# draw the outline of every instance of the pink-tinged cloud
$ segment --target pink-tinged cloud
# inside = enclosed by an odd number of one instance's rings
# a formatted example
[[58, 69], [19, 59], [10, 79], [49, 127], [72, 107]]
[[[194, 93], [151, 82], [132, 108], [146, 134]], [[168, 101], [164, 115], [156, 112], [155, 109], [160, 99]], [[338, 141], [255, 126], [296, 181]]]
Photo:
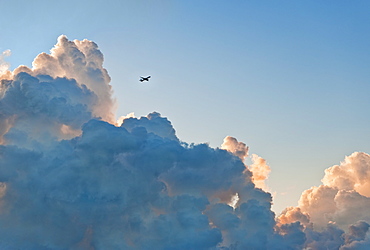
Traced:
[[[252, 164], [249, 166], [246, 165], [246, 167], [252, 174], [252, 180], [256, 187], [260, 188], [264, 190], [268, 190], [265, 181], [267, 180], [268, 176], [271, 171], [270, 167], [267, 165], [266, 160], [256, 154], [252, 154], [251, 157]], [[221, 149], [225, 149], [238, 157], [244, 162], [248, 156], [249, 147], [244, 143], [239, 141], [235, 138], [227, 135], [224, 139], [222, 146], [221, 144]]]

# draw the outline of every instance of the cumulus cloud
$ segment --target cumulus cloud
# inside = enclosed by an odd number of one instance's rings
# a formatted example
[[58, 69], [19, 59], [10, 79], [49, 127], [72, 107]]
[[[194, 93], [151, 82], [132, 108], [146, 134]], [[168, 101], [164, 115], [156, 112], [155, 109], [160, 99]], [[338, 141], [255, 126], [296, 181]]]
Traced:
[[310, 250], [323, 249], [364, 249], [368, 249], [370, 245], [368, 234], [369, 224], [364, 221], [358, 221], [354, 224], [350, 224], [346, 230], [341, 229], [335, 222], [329, 222], [319, 230], [314, 229], [308, 213], [304, 212], [303, 213], [299, 207], [290, 207], [285, 209], [278, 218], [278, 225], [281, 229], [285, 225], [290, 225], [297, 223], [301, 225], [305, 238], [304, 249]]
[[[332, 184], [307, 191], [302, 197], [300, 208], [289, 208], [276, 220], [272, 207], [272, 195], [260, 188], [270, 170], [264, 159], [253, 154], [250, 168], [243, 162], [248, 155], [248, 146], [232, 137], [226, 137], [222, 148], [212, 148], [206, 144], [187, 144], [179, 139], [170, 121], [157, 112], [153, 112], [144, 117], [137, 118], [133, 115], [123, 117], [120, 127], [114, 120], [114, 104], [107, 71], [102, 67], [103, 57], [96, 44], [90, 41], [69, 41], [65, 36], [61, 36], [49, 54], [43, 53], [37, 56], [31, 68], [20, 66], [1, 79], [0, 102], [0, 249], [304, 249], [320, 249], [323, 245], [332, 249], [368, 246], [368, 218], [362, 209], [369, 205], [367, 199], [359, 190], [367, 184], [356, 179], [362, 186], [354, 184], [348, 188]], [[332, 222], [321, 231], [315, 231], [314, 224], [321, 217], [347, 225], [350, 219], [362, 220], [350, 226], [346, 233]], [[322, 215], [318, 209], [329, 200], [329, 205]], [[351, 166], [362, 161], [351, 160]], [[350, 212], [359, 214], [351, 217]]]
[[132, 112], [130, 113], [125, 116], [121, 116], [117, 119], [116, 124], [117, 126], [121, 126], [124, 120], [130, 118], [136, 118], [134, 112]]
[[370, 198], [365, 195], [369, 192], [366, 188], [370, 182], [368, 174], [370, 170], [370, 156], [365, 153], [356, 152], [344, 159], [340, 165], [336, 165], [325, 170], [325, 175], [322, 181], [323, 185], [309, 189], [303, 192], [299, 202], [299, 206], [301, 210], [309, 214], [313, 223], [316, 228], [320, 228], [325, 227], [328, 222], [334, 222], [343, 229], [345, 229], [354, 222], [360, 220], [370, 221], [370, 212], [368, 208], [370, 205]]
[[[49, 54], [43, 53], [37, 56], [31, 68], [20, 66], [1, 80], [0, 111], [2, 145], [0, 149], [0, 240], [2, 249], [59, 249], [79, 248], [88, 249], [179, 249], [244, 248], [249, 245], [264, 248], [275, 242], [285, 242], [274, 229], [275, 223], [274, 214], [271, 210], [271, 195], [255, 187], [252, 181], [252, 175], [239, 158], [224, 150], [211, 148], [206, 144], [186, 144], [178, 139], [170, 121], [155, 111], [140, 119], [133, 116], [123, 117], [121, 126], [115, 126], [111, 118], [114, 106], [107, 71], [102, 67], [103, 57], [96, 44], [90, 41], [70, 41], [62, 35]], [[228, 205], [236, 193], [239, 198], [234, 208]]]
[[288, 207], [282, 212], [278, 218], [279, 225], [280, 224], [288, 224], [296, 222], [299, 222], [307, 228], [312, 228], [312, 224], [310, 221], [310, 217], [308, 213], [302, 212], [300, 208], [298, 207]]
[[[268, 189], [265, 182], [267, 180], [268, 176], [271, 171], [270, 167], [267, 164], [266, 160], [256, 154], [252, 154], [251, 157], [252, 164], [250, 166], [246, 165], [246, 167], [252, 174], [252, 180], [255, 185], [259, 188], [266, 190]], [[239, 141], [235, 138], [230, 136], [226, 136], [223, 141], [223, 144], [221, 145], [221, 149], [225, 149], [238, 157], [244, 162], [248, 156], [249, 147], [244, 143]]]
[[266, 190], [268, 189], [265, 182], [267, 180], [268, 176], [271, 171], [270, 167], [267, 164], [266, 160], [259, 156], [255, 154], [252, 154], [251, 159], [252, 159], [252, 163], [249, 167], [249, 169], [252, 173], [253, 177], [252, 176], [253, 181], [257, 187]]
[[152, 112], [145, 117], [137, 118], [135, 118], [133, 113], [131, 113], [125, 117], [121, 117], [122, 120], [121, 127], [123, 127], [130, 131], [138, 127], [142, 127], [146, 129], [148, 131], [146, 132], [154, 133], [164, 138], [168, 138], [174, 140], [178, 140], [177, 136], [175, 135], [175, 131], [170, 121], [165, 118], [161, 117], [161, 115], [157, 112]]
[[33, 76], [25, 72], [21, 72], [14, 76], [12, 80], [1, 80], [1, 86], [0, 113], [2, 129], [0, 130], [3, 142], [13, 143], [31, 146], [36, 142], [48, 143], [53, 136], [59, 139], [77, 134], [83, 124], [93, 117], [91, 106], [97, 102], [97, 96], [84, 85], [79, 86], [74, 79], [60, 78], [55, 78], [45, 75], [41, 75]]
[[[27, 149], [19, 145], [1, 145], [0, 181], [6, 186], [5, 195], [1, 198], [0, 229], [0, 239], [3, 244], [17, 248], [77, 248], [81, 246], [85, 248], [110, 249], [118, 248], [129, 249], [133, 248], [146, 249], [206, 249], [218, 247], [236, 247], [241, 250], [248, 246], [259, 248], [267, 248], [276, 244], [289, 244], [275, 230], [274, 214], [271, 210], [271, 196], [260, 189], [256, 189], [245, 171], [245, 167], [240, 160], [224, 150], [210, 148], [207, 144], [193, 145], [186, 145], [178, 141], [160, 136], [146, 130], [152, 120], [140, 120], [130, 131], [123, 127], [117, 127], [101, 120], [92, 119], [82, 126], [82, 135], [70, 140], [63, 140], [55, 143], [46, 150]], [[240, 201], [234, 210], [223, 201], [225, 193], [240, 193]], [[301, 241], [292, 244], [300, 245]]]
[[249, 146], [248, 148], [245, 143], [241, 142], [240, 142], [235, 138], [230, 136], [226, 136], [228, 137], [225, 137], [222, 146], [221, 144], [221, 148], [226, 150], [232, 153], [237, 156], [242, 160], [244, 160], [248, 155]]
[[0, 77], [7, 72], [10, 66], [10, 64], [9, 63], [5, 61], [5, 57], [7, 57], [11, 55], [11, 51], [10, 50], [7, 50], [3, 51], [0, 55]]
[[370, 197], [370, 155], [362, 152], [356, 152], [351, 155], [344, 158], [346, 159], [339, 165], [336, 165], [325, 170], [325, 175], [322, 181], [323, 184], [330, 187], [333, 187], [344, 190], [354, 190], [363, 196]]
[[367, 234], [369, 229], [370, 215], [369, 209], [370, 205], [370, 199], [366, 188], [370, 182], [368, 175], [370, 168], [370, 155], [360, 152], [356, 152], [347, 157], [340, 165], [336, 165], [325, 170], [325, 175], [322, 180], [323, 184], [317, 187], [313, 187], [303, 192], [299, 201], [299, 206], [288, 208], [282, 212], [278, 219], [280, 223], [291, 223], [296, 221], [305, 226], [305, 232], [307, 239], [305, 245], [307, 249], [366, 249], [370, 247], [370, 242]]
[[54, 78], [61, 78], [74, 79], [79, 86], [85, 87], [97, 96], [96, 102], [90, 106], [95, 117], [99, 117], [108, 122], [114, 122], [115, 102], [112, 98], [112, 90], [109, 84], [110, 78], [107, 71], [103, 66], [103, 55], [94, 42], [85, 39], [81, 41], [77, 40], [71, 41], [63, 34], [58, 39], [57, 44], [51, 49], [50, 54], [44, 53], [39, 54], [34, 60], [31, 68], [24, 66], [20, 66], [13, 71], [13, 75], [24, 72], [36, 77], [40, 75], [45, 75]]

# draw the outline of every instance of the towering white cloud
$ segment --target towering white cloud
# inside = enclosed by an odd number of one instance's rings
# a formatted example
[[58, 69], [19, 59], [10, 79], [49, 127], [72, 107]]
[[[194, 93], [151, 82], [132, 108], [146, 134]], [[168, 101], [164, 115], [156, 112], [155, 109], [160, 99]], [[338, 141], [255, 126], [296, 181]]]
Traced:
[[[121, 126], [114, 126], [113, 114], [114, 108], [108, 74], [102, 66], [103, 58], [95, 43], [88, 41], [70, 41], [62, 35], [50, 54], [43, 53], [35, 58], [32, 69], [22, 65], [12, 72], [6, 71], [1, 78], [0, 103], [0, 249], [304, 249], [320, 249], [321, 245], [331, 249], [361, 247], [369, 245], [368, 231], [370, 222], [362, 210], [369, 203], [360, 191], [367, 184], [353, 176], [354, 184], [344, 188], [328, 177], [328, 185], [303, 193], [300, 208], [288, 208], [277, 222], [271, 208], [272, 196], [259, 187], [267, 177], [269, 170], [265, 160], [253, 155], [250, 168], [243, 163], [248, 154], [248, 147], [234, 138], [226, 137], [222, 149], [210, 147], [206, 144], [188, 144], [179, 140], [170, 121], [155, 111], [142, 118], [124, 117]], [[322, 213], [327, 221], [333, 219], [344, 224], [353, 219], [362, 220], [350, 226], [347, 233], [332, 223], [319, 232], [315, 230], [315, 224]], [[365, 158], [358, 155], [346, 165], [362, 165]], [[316, 209], [329, 200], [329, 205], [323, 213]], [[361, 167], [356, 167], [360, 173], [366, 171]]]
[[[69, 41], [66, 36], [61, 35], [57, 43], [51, 50], [51, 54], [41, 53], [34, 59], [32, 69], [21, 65], [12, 72], [7, 71], [1, 76], [2, 81], [0, 91], [0, 117], [0, 143], [11, 142], [22, 139], [24, 144], [33, 144], [37, 141], [48, 141], [51, 136], [59, 139], [70, 138], [80, 134], [82, 124], [94, 117], [110, 122], [114, 122], [114, 102], [111, 97], [112, 91], [109, 84], [110, 78], [107, 72], [103, 67], [103, 56], [95, 43], [87, 40], [79, 41]], [[21, 131], [26, 135], [21, 137], [17, 136]]]
[[112, 97], [112, 92], [110, 84], [109, 86], [110, 78], [106, 70], [103, 66], [103, 55], [94, 42], [86, 40], [80, 41], [79, 40], [69, 41], [65, 35], [61, 35], [58, 39], [57, 44], [51, 49], [50, 54], [44, 53], [39, 54], [34, 60], [31, 69], [25, 66], [21, 66], [13, 71], [13, 75], [16, 75], [20, 72], [25, 72], [35, 77], [42, 75], [45, 75], [54, 78], [61, 78], [74, 79], [79, 86], [85, 87], [97, 96], [96, 102], [91, 104], [92, 114], [96, 117], [100, 117], [104, 120], [110, 122], [114, 122], [115, 103]]

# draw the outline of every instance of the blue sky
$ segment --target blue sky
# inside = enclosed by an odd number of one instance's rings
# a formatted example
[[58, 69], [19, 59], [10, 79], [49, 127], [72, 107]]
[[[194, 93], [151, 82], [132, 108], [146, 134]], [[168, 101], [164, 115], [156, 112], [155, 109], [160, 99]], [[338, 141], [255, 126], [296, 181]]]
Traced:
[[[280, 212], [285, 206], [295, 206], [302, 191], [314, 185], [319, 185], [325, 169], [343, 160], [344, 156], [356, 151], [370, 152], [369, 83], [370, 2], [365, 1], [154, 1], [11, 1], [0, 0], [0, 7], [3, 11], [0, 17], [0, 51], [11, 49], [12, 55], [7, 58], [13, 69], [21, 64], [30, 66], [34, 57], [41, 52], [48, 52], [55, 43], [58, 36], [64, 33], [70, 40], [87, 38], [97, 43], [105, 57], [105, 66], [112, 79], [111, 83], [118, 103], [117, 117], [134, 111], [138, 117], [156, 110], [172, 122], [180, 139], [189, 143], [209, 142], [212, 147], [220, 146], [224, 137], [230, 135], [250, 146], [250, 152], [255, 153], [266, 159], [272, 170], [268, 182], [271, 192], [276, 193], [274, 202], [276, 211]], [[139, 83], [138, 78], [142, 75], [153, 75], [150, 83]]]

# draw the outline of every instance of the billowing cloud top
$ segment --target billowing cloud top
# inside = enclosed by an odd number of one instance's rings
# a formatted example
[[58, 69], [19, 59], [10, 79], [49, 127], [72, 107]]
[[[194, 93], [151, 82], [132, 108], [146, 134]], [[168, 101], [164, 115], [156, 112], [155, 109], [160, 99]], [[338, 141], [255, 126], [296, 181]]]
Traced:
[[21, 66], [17, 68], [10, 75], [7, 71], [2, 78], [16, 77], [21, 71], [37, 78], [44, 76], [54, 79], [59, 78], [74, 79], [75, 83], [80, 87], [86, 88], [92, 92], [98, 97], [93, 104], [91, 102], [89, 108], [91, 109], [93, 116], [102, 118], [104, 120], [110, 122], [114, 121], [114, 102], [111, 96], [112, 92], [109, 84], [110, 78], [105, 68], [103, 68], [103, 55], [94, 42], [86, 40], [80, 41], [77, 40], [69, 41], [66, 36], [62, 35], [58, 38], [57, 44], [51, 49], [50, 54], [44, 53], [39, 54], [34, 60], [31, 69], [25, 66]]
[[[0, 97], [0, 249], [304, 249], [318, 249], [322, 246], [347, 249], [369, 245], [368, 231], [369, 227], [367, 214], [355, 211], [362, 215], [350, 217], [355, 220], [347, 223], [346, 213], [355, 210], [338, 205], [355, 199], [365, 207], [368, 198], [361, 191], [367, 184], [357, 174], [352, 175], [350, 184], [344, 186], [332, 176], [343, 178], [340, 170], [328, 170], [323, 186], [303, 193], [300, 208], [287, 208], [277, 221], [271, 209], [272, 196], [261, 188], [270, 170], [265, 160], [252, 154], [252, 166], [246, 166], [244, 160], [248, 155], [248, 147], [234, 138], [226, 137], [222, 148], [212, 148], [205, 144], [188, 144], [179, 140], [170, 121], [156, 112], [140, 118], [130, 117], [124, 118], [121, 126], [114, 126], [114, 106], [107, 71], [102, 67], [103, 57], [96, 44], [90, 41], [70, 41], [62, 35], [49, 55], [44, 53], [37, 56], [31, 69], [22, 65], [12, 72], [4, 71], [1, 78]], [[321, 232], [315, 231], [317, 208], [307, 197], [320, 189], [327, 204], [325, 212], [332, 219]], [[349, 158], [341, 168], [351, 165], [360, 173], [367, 156], [358, 154]], [[347, 233], [333, 223], [336, 218], [349, 227]], [[343, 216], [336, 217], [335, 211], [346, 212]]]
[[10, 64], [5, 61], [5, 57], [10, 56], [11, 53], [10, 50], [7, 50], [3, 52], [0, 55], [0, 75], [4, 74], [9, 68]]

